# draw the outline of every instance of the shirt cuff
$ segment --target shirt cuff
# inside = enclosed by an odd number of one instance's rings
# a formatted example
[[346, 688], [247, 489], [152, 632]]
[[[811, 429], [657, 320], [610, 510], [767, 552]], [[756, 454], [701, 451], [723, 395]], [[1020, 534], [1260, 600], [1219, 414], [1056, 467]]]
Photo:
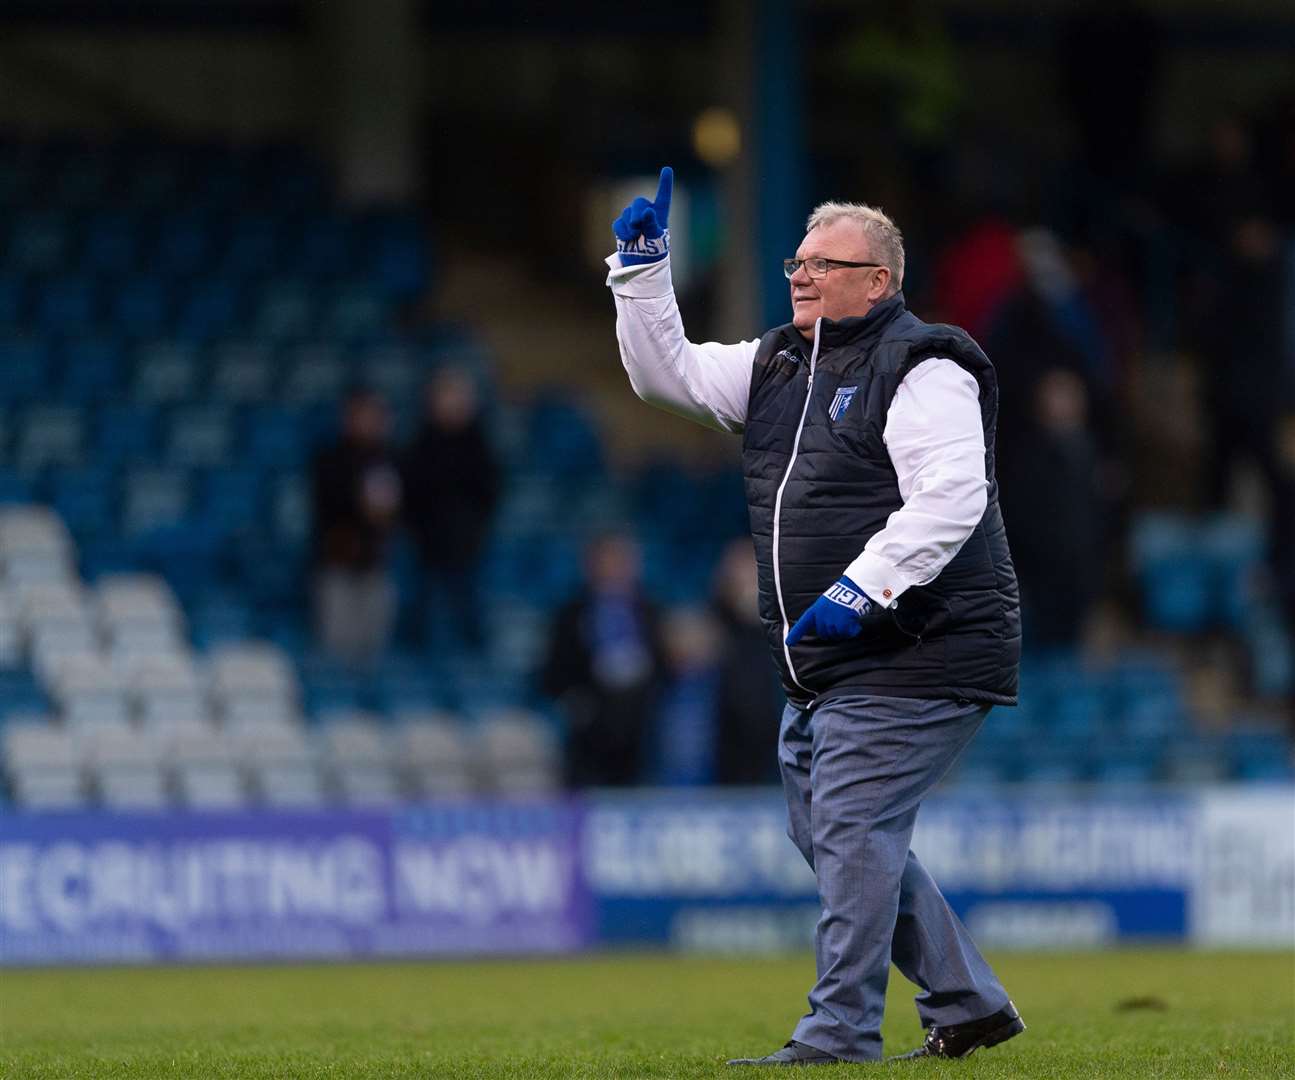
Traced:
[[886, 608], [893, 607], [900, 596], [909, 588], [911, 583], [905, 580], [894, 567], [872, 552], [865, 550], [844, 570], [844, 575], [856, 584], [874, 602]]
[[673, 289], [669, 256], [653, 263], [622, 266], [619, 253], [614, 253], [604, 260], [610, 269], [606, 282], [616, 296], [637, 299], [654, 299], [672, 295]]

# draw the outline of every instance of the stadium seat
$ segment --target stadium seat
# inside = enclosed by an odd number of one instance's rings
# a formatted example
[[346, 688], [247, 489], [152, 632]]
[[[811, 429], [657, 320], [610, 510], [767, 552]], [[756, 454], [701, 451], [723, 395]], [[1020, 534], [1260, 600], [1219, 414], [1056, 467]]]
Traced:
[[244, 777], [233, 746], [226, 737], [214, 730], [186, 726], [169, 741], [169, 758], [173, 770], [177, 795], [184, 805], [197, 809], [235, 809], [248, 805], [249, 797]]
[[153, 405], [110, 402], [98, 408], [94, 458], [98, 462], [107, 464], [142, 463], [153, 459], [155, 454], [157, 409]]
[[50, 210], [18, 214], [13, 222], [7, 246], [6, 257], [9, 265], [19, 270], [46, 273], [56, 271], [63, 266], [70, 244], [70, 232], [66, 218]]
[[288, 278], [267, 283], [259, 293], [252, 322], [257, 334], [271, 341], [282, 341], [307, 337], [316, 330], [317, 316], [313, 293], [305, 281]]
[[478, 722], [477, 737], [481, 751], [487, 789], [506, 795], [531, 795], [551, 793], [560, 787], [560, 772], [557, 740], [552, 728], [537, 715], [516, 709], [500, 709], [484, 714]]
[[214, 406], [192, 406], [176, 410], [169, 420], [164, 452], [168, 464], [187, 468], [220, 466], [226, 464], [230, 457], [233, 434], [232, 417], [227, 409]]
[[115, 209], [107, 209], [91, 214], [82, 227], [84, 236], [80, 262], [87, 271], [119, 278], [133, 269], [137, 263], [141, 230], [137, 221], [128, 213]]
[[189, 399], [196, 394], [199, 368], [197, 356], [191, 345], [174, 342], [156, 342], [140, 349], [137, 358], [132, 393], [138, 401], [156, 404], [174, 403]]
[[208, 726], [212, 718], [203, 677], [188, 652], [176, 651], [138, 655], [125, 666], [128, 691], [140, 723], [147, 729], [168, 729], [179, 725]]
[[116, 286], [109, 302], [109, 317], [114, 326], [122, 333], [130, 338], [139, 339], [163, 335], [172, 330], [172, 314], [174, 306], [173, 287], [169, 281], [151, 274], [131, 274], [123, 278]]
[[203, 342], [238, 334], [244, 330], [241, 289], [237, 280], [217, 278], [200, 279], [189, 294], [180, 301], [175, 324], [179, 336], [185, 340]]
[[321, 734], [328, 763], [343, 801], [352, 805], [384, 805], [399, 801], [400, 791], [392, 747], [376, 716], [356, 710], [345, 710], [320, 716]]
[[284, 724], [245, 730], [239, 741], [240, 753], [253, 779], [258, 799], [262, 804], [278, 807], [319, 807], [328, 800], [314, 749], [301, 727]]
[[35, 722], [10, 722], [3, 730], [3, 759], [14, 803], [26, 809], [63, 809], [80, 807], [87, 802], [87, 792], [80, 751], [77, 741], [70, 732], [47, 721]]
[[92, 278], [72, 274], [45, 280], [36, 294], [35, 314], [39, 323], [46, 332], [55, 333], [84, 332], [94, 325], [98, 317], [99, 298], [97, 285]]
[[177, 524], [183, 521], [189, 509], [191, 482], [187, 473], [180, 469], [137, 468], [126, 474], [121, 526], [124, 532], [138, 534], [164, 526]]
[[92, 404], [116, 394], [124, 389], [123, 357], [119, 342], [107, 337], [84, 337], [69, 342], [64, 349], [64, 365], [60, 393], [65, 401], [81, 404]]
[[212, 472], [207, 479], [201, 502], [200, 515], [209, 528], [222, 535], [243, 530], [250, 530], [263, 524], [266, 503], [263, 492], [263, 477], [259, 471], [223, 469]]
[[366, 281], [352, 281], [338, 287], [323, 312], [323, 333], [353, 344], [362, 344], [378, 340], [389, 327], [390, 319], [387, 306]]
[[124, 677], [120, 671], [104, 657], [93, 652], [66, 655], [56, 663], [51, 672], [51, 690], [66, 725], [73, 731], [124, 727], [129, 723], [130, 713]]
[[52, 505], [72, 532], [81, 537], [93, 537], [108, 533], [114, 529], [118, 502], [116, 475], [111, 467], [93, 465], [80, 469], [56, 472], [52, 480]]
[[350, 229], [345, 219], [336, 215], [318, 215], [306, 219], [295, 242], [288, 247], [290, 261], [298, 271], [316, 278], [337, 278], [350, 271], [352, 259]]
[[262, 344], [246, 341], [224, 343], [213, 349], [211, 387], [212, 396], [218, 401], [234, 404], [258, 403], [267, 400], [271, 394], [277, 369], [269, 350]]
[[29, 505], [14, 505], [0, 509], [0, 558], [6, 578], [11, 582], [57, 583], [66, 579], [73, 570], [76, 554], [71, 537], [63, 521], [48, 508]]
[[148, 259], [149, 265], [168, 278], [185, 278], [199, 275], [211, 266], [214, 241], [214, 231], [206, 216], [195, 212], [182, 212], [167, 217], [159, 223], [155, 246]]
[[437, 711], [409, 710], [395, 714], [396, 725], [393, 733], [397, 760], [402, 763], [410, 791], [420, 797], [431, 799], [466, 796], [474, 790], [476, 782], [474, 763], [475, 742], [470, 731], [449, 714]]
[[223, 646], [214, 651], [209, 662], [211, 692], [223, 716], [226, 726], [232, 729], [277, 723], [294, 723], [299, 718], [301, 694], [295, 671], [286, 655], [275, 646], [262, 642]]
[[335, 350], [327, 346], [302, 346], [290, 352], [287, 358], [288, 367], [282, 389], [283, 401], [293, 404], [334, 403], [343, 397], [348, 380], [347, 368]]
[[43, 396], [50, 381], [53, 365], [47, 340], [31, 337], [9, 336], [0, 340], [0, 368], [4, 373], [4, 378], [0, 380], [0, 401], [9, 404], [33, 401]]
[[221, 274], [236, 277], [261, 276], [273, 270], [277, 262], [280, 249], [280, 218], [269, 214], [243, 212], [236, 215], [217, 243], [218, 250], [210, 265]]
[[16, 326], [26, 322], [29, 296], [26, 282], [22, 276], [0, 271], [0, 325]]
[[99, 731], [89, 738], [88, 766], [99, 800], [104, 806], [114, 809], [162, 809], [170, 802], [163, 770], [163, 749], [161, 744], [146, 733], [124, 728], [111, 728]]
[[33, 470], [49, 466], [76, 466], [82, 461], [84, 416], [81, 409], [71, 406], [44, 405], [32, 407], [23, 414], [18, 428], [15, 459], [21, 469]]

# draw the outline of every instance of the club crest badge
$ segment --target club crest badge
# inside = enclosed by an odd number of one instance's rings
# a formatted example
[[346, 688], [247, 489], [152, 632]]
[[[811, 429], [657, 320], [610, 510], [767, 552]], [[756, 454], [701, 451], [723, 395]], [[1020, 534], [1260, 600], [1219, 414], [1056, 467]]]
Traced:
[[829, 411], [830, 420], [834, 423], [840, 421], [847, 411], [857, 391], [858, 386], [842, 386], [837, 389], [830, 406]]

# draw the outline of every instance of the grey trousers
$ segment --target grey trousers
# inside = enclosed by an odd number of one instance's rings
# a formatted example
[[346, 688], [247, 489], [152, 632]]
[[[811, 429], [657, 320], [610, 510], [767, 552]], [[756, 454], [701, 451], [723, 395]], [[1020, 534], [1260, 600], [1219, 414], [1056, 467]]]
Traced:
[[817, 980], [809, 995], [810, 1008], [791, 1037], [847, 1061], [873, 1061], [882, 1058], [881, 1027], [890, 962], [923, 991], [915, 998], [922, 1026], [958, 1024], [992, 1014], [1006, 1005], [1009, 997], [909, 845], [920, 801], [949, 768], [980, 727], [990, 708], [975, 704], [849, 694], [803, 709], [787, 706], [780, 730], [779, 761], [789, 813], [789, 835], [815, 872], [823, 911], [815, 932]]

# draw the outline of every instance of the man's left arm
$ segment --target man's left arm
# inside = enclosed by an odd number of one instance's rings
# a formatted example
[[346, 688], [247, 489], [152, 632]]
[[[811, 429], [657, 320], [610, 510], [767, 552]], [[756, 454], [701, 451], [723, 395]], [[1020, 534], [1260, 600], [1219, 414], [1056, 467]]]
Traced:
[[951, 359], [934, 358], [917, 365], [901, 383], [888, 412], [884, 438], [896, 474], [903, 506], [889, 516], [886, 526], [873, 536], [844, 574], [876, 603], [889, 608], [908, 588], [932, 582], [957, 553], [984, 516], [988, 494], [984, 434], [977, 379]]

